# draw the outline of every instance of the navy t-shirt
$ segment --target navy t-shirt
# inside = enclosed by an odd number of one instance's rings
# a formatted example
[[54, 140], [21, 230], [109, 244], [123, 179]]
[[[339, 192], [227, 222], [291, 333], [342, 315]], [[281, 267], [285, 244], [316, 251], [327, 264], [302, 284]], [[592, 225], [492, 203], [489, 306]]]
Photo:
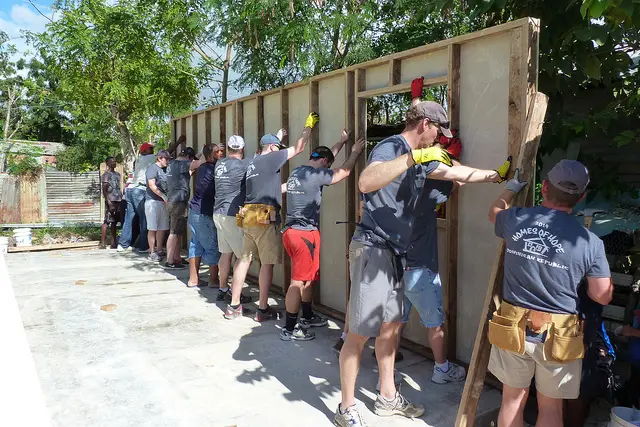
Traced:
[[430, 179], [426, 179], [415, 210], [415, 217], [411, 242], [407, 251], [407, 267], [427, 268], [436, 274], [438, 270], [437, 216], [436, 206], [446, 202], [453, 188], [453, 182]]
[[214, 209], [214, 213], [230, 216], [234, 216], [239, 212], [239, 207], [243, 205], [245, 198], [245, 184], [244, 180], [248, 165], [251, 160], [245, 158], [244, 160], [231, 157], [227, 157], [218, 161], [215, 167], [215, 177], [216, 195]]
[[166, 171], [167, 190], [168, 202], [173, 203], [177, 203], [188, 202], [190, 195], [190, 189], [189, 185], [190, 181], [190, 160], [180, 160], [176, 159], [170, 161]]
[[510, 208], [499, 213], [496, 218], [495, 229], [496, 235], [504, 239], [506, 246], [504, 266], [503, 297], [506, 301], [521, 307], [556, 313], [577, 314], [579, 305], [578, 286], [583, 277], [607, 278], [611, 275], [602, 240], [585, 228], [569, 213], [538, 206], [530, 208]]
[[249, 162], [246, 173], [246, 191], [245, 204], [262, 204], [276, 207], [276, 223], [281, 222], [280, 212], [282, 200], [280, 168], [285, 164], [288, 159], [288, 150], [281, 150], [258, 156]]
[[296, 168], [292, 171], [287, 181], [287, 212], [285, 225], [285, 229], [290, 228], [301, 230], [317, 230], [319, 226], [320, 209], [323, 186], [330, 185], [333, 178], [334, 172], [332, 169], [324, 168], [315, 168], [308, 165], [304, 165]]
[[[354, 235], [353, 240], [366, 244], [375, 243], [379, 245], [385, 245], [385, 241], [398, 254], [405, 254], [410, 242], [414, 218], [414, 210], [418, 199], [421, 182], [418, 176], [422, 169], [427, 175], [437, 168], [439, 162], [432, 162], [426, 165], [412, 167], [397, 177], [388, 185], [376, 191], [364, 194], [364, 201], [361, 224]], [[391, 161], [402, 155], [410, 152], [411, 148], [403, 136], [395, 135], [380, 142], [370, 153], [367, 163]]]
[[207, 162], [201, 165], [197, 170], [197, 174], [195, 182], [195, 191], [190, 203], [190, 208], [193, 213], [209, 216], [213, 216], [213, 211], [215, 192], [214, 172], [215, 164]]
[[[167, 193], [167, 188], [166, 175], [164, 170], [156, 163], [148, 166], [145, 174], [147, 182], [152, 179], [155, 179], [155, 183], [159, 190], [166, 195]], [[163, 199], [154, 193], [147, 184], [146, 193], [146, 197], [150, 199], [159, 201], [163, 201]]]

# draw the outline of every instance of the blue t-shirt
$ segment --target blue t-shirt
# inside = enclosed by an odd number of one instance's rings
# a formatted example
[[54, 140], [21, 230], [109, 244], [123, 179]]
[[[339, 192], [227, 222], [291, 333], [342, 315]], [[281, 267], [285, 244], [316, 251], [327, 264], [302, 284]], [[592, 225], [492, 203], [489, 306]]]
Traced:
[[215, 192], [214, 172], [215, 164], [208, 162], [201, 165], [197, 170], [197, 175], [195, 181], [195, 191], [190, 203], [190, 208], [193, 213], [209, 216], [213, 216], [213, 211]]
[[610, 277], [610, 272], [602, 240], [585, 228], [569, 213], [550, 209], [542, 206], [528, 208], [513, 208], [502, 211], [496, 216], [495, 231], [496, 235], [504, 239], [506, 246], [504, 266], [503, 297], [506, 301], [521, 307], [556, 313], [577, 314], [579, 305], [578, 286], [583, 277], [601, 278]]
[[[410, 242], [414, 217], [414, 211], [419, 195], [421, 183], [419, 175], [424, 168], [424, 174], [428, 174], [438, 167], [439, 162], [432, 162], [427, 165], [412, 167], [397, 177], [388, 185], [378, 190], [364, 194], [364, 201], [361, 224], [354, 235], [353, 239], [364, 244], [389, 245], [396, 254], [405, 254]], [[376, 145], [370, 154], [367, 163], [391, 161], [402, 155], [410, 152], [411, 148], [403, 136], [396, 135], [385, 139]]]
[[446, 202], [453, 188], [453, 182], [430, 179], [426, 179], [415, 210], [415, 216], [411, 241], [407, 251], [407, 266], [417, 268], [427, 268], [436, 274], [438, 270], [437, 216], [436, 206]]
[[334, 172], [332, 169], [324, 168], [315, 168], [308, 165], [304, 165], [296, 168], [292, 171], [287, 181], [287, 212], [285, 225], [285, 229], [290, 228], [301, 230], [317, 230], [319, 226], [320, 208], [322, 196], [322, 190], [323, 186], [330, 185], [333, 178]]

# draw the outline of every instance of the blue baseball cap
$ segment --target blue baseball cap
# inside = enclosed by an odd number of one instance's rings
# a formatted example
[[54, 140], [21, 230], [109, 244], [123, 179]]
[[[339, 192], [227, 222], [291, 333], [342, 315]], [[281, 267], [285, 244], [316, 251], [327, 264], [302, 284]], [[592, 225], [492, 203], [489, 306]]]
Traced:
[[260, 143], [261, 146], [274, 145], [278, 145], [279, 148], [286, 148], [286, 147], [275, 134], [266, 134], [261, 138]]

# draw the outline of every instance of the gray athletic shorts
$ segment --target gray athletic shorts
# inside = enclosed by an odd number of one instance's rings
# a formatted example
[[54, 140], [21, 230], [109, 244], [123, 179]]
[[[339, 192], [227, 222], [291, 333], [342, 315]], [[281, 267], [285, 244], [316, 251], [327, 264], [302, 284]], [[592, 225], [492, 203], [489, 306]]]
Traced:
[[378, 337], [382, 323], [402, 322], [404, 291], [402, 283], [396, 279], [392, 252], [388, 249], [364, 245], [356, 241], [351, 241], [349, 249], [349, 258], [351, 285], [349, 305], [349, 331], [365, 337]]

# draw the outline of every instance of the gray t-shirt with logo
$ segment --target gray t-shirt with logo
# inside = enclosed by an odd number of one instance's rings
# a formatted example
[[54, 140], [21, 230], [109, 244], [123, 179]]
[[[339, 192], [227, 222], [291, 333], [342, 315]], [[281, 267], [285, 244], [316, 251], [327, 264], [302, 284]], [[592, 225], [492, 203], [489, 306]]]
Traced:
[[[156, 163], [148, 166], [146, 173], [146, 178], [147, 182], [152, 179], [156, 179], [155, 183], [158, 188], [162, 193], [167, 194], [167, 188], [166, 175], [164, 170]], [[153, 200], [162, 201], [163, 199], [155, 194], [147, 184], [146, 197]]]
[[188, 202], [190, 195], [190, 162], [189, 160], [180, 160], [176, 159], [169, 162], [166, 172], [167, 191], [168, 201], [170, 203], [175, 203]]
[[285, 164], [288, 159], [288, 150], [281, 150], [276, 152], [260, 155], [250, 161], [246, 173], [246, 191], [245, 204], [262, 204], [276, 207], [276, 222], [281, 223], [280, 212], [282, 200], [280, 168]]
[[107, 170], [103, 174], [101, 178], [101, 182], [108, 185], [107, 192], [106, 196], [109, 201], [116, 202], [120, 202], [122, 199], [122, 193], [120, 185], [120, 174], [114, 171]]
[[215, 196], [214, 213], [230, 216], [234, 216], [239, 212], [239, 207], [243, 205], [245, 198], [245, 186], [244, 179], [250, 159], [239, 159], [231, 157], [227, 157], [217, 161], [215, 167]]
[[453, 183], [450, 181], [445, 181], [430, 179], [426, 179], [419, 199], [416, 206], [411, 242], [407, 251], [407, 266], [417, 268], [427, 268], [436, 274], [438, 271], [438, 253], [437, 230], [437, 213], [436, 209], [437, 205], [446, 202], [453, 188]]
[[585, 228], [570, 214], [540, 206], [529, 208], [513, 208], [502, 211], [496, 216], [495, 231], [496, 235], [504, 239], [506, 245], [503, 288], [503, 299], [521, 307], [556, 313], [578, 313], [578, 285], [584, 277], [606, 278], [611, 276], [602, 240]]
[[326, 168], [315, 168], [308, 165], [304, 165], [296, 168], [292, 171], [287, 181], [287, 212], [285, 224], [285, 229], [292, 228], [300, 230], [316, 230], [319, 226], [320, 209], [323, 186], [330, 185], [334, 175], [334, 170]]
[[[381, 246], [389, 245], [397, 254], [405, 254], [410, 242], [414, 218], [414, 210], [419, 196], [422, 183], [419, 178], [419, 174], [423, 172], [427, 175], [437, 168], [440, 162], [430, 162], [429, 164], [412, 167], [397, 177], [388, 185], [376, 191], [364, 194], [364, 200], [361, 225], [354, 235], [353, 239], [364, 244], [375, 244]], [[385, 139], [376, 145], [370, 154], [367, 163], [391, 161], [402, 155], [410, 152], [411, 148], [402, 135], [396, 135]]]

